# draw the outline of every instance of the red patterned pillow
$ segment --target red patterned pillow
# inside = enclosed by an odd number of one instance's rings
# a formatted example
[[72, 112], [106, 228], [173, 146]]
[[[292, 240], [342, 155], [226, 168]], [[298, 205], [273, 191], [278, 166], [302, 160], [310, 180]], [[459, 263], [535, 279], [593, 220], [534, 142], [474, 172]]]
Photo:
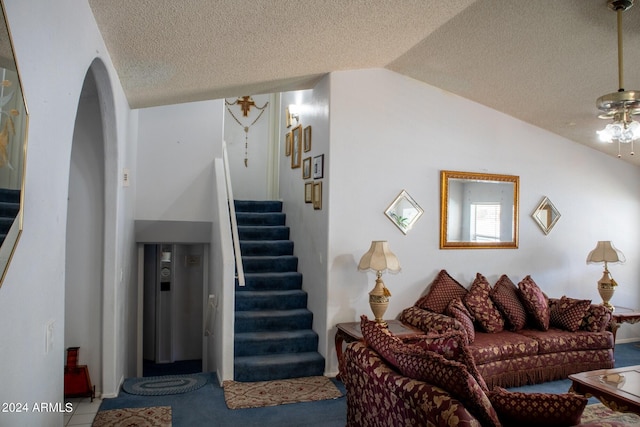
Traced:
[[518, 291], [515, 285], [506, 275], [502, 275], [491, 290], [490, 296], [495, 305], [501, 312], [506, 320], [509, 329], [516, 331], [526, 327], [527, 315], [525, 309], [518, 296]]
[[384, 359], [393, 366], [397, 367], [396, 354], [397, 346], [402, 345], [402, 341], [391, 333], [386, 327], [380, 326], [377, 322], [369, 320], [366, 315], [361, 315], [361, 330], [365, 343], [379, 354]]
[[593, 332], [601, 332], [605, 331], [611, 320], [612, 314], [608, 308], [600, 304], [591, 304], [581, 324], [580, 329], [583, 330]]
[[591, 304], [591, 300], [582, 300], [570, 298], [562, 295], [561, 299], [550, 308], [550, 325], [562, 329], [572, 332], [577, 331], [581, 324]]
[[571, 426], [580, 424], [581, 417], [588, 400], [584, 396], [568, 393], [560, 394], [511, 392], [496, 386], [488, 395], [488, 396], [503, 425], [516, 425], [520, 427], [536, 427], [540, 426], [551, 427]]
[[467, 344], [471, 344], [475, 339], [475, 329], [472, 317], [468, 310], [465, 306], [460, 298], [454, 298], [449, 304], [445, 310], [445, 314], [454, 318], [459, 321], [462, 325], [466, 334]]
[[481, 274], [477, 272], [476, 277], [469, 290], [463, 299], [464, 304], [480, 326], [487, 332], [492, 333], [499, 332], [504, 329], [504, 320], [500, 312], [493, 303], [490, 297], [491, 286], [485, 277]]
[[451, 300], [455, 298], [462, 298], [468, 291], [459, 283], [454, 279], [443, 269], [438, 274], [431, 284], [428, 293], [417, 301], [415, 305], [423, 309], [442, 314]]
[[477, 368], [474, 358], [466, 344], [466, 337], [462, 331], [453, 331], [442, 334], [438, 334], [430, 333], [425, 335], [403, 340], [404, 344], [410, 344], [425, 350], [434, 352], [441, 355], [447, 359], [456, 361], [464, 364], [469, 372], [476, 380], [480, 386], [484, 391], [488, 391], [487, 385]]
[[408, 377], [429, 383], [443, 389], [462, 402], [467, 409], [480, 421], [482, 426], [501, 426], [497, 414], [487, 396], [474, 378], [463, 364], [455, 361], [447, 360], [442, 356], [432, 352], [421, 352], [406, 350], [397, 353], [398, 367], [402, 374]]
[[528, 316], [532, 322], [533, 326], [544, 331], [548, 330], [549, 326], [549, 311], [547, 299], [545, 295], [529, 275], [527, 275], [518, 285], [520, 298], [526, 311]]

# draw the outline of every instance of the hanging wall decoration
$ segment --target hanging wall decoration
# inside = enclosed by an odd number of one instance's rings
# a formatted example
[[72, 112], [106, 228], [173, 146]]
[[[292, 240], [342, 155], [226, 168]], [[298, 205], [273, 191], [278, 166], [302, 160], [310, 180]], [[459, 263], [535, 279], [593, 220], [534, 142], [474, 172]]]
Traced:
[[[225, 102], [227, 109], [234, 120], [244, 129], [245, 135], [245, 156], [244, 161], [245, 167], [248, 167], [248, 134], [251, 126], [253, 126], [261, 117], [266, 110], [269, 103], [268, 101], [261, 107], [256, 105], [251, 96], [243, 96], [230, 103], [225, 98]], [[244, 117], [248, 117], [252, 106], [261, 111], [260, 112], [257, 117], [248, 125], [243, 124], [233, 112], [229, 106], [239, 105]]]

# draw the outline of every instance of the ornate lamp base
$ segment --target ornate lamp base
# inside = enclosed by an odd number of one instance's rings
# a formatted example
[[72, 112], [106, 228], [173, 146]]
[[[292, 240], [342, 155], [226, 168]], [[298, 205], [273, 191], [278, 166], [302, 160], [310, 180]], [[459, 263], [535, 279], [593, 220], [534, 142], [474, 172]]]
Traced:
[[388, 308], [390, 292], [386, 288], [380, 276], [377, 276], [376, 283], [374, 288], [369, 294], [369, 300], [370, 306], [375, 318], [375, 321], [381, 326], [387, 327], [387, 322], [383, 318], [384, 314]]
[[604, 283], [598, 282], [598, 291], [603, 301], [602, 305], [603, 305], [613, 312], [614, 312], [615, 308], [609, 301], [613, 296], [615, 292], [615, 286], [609, 283]]

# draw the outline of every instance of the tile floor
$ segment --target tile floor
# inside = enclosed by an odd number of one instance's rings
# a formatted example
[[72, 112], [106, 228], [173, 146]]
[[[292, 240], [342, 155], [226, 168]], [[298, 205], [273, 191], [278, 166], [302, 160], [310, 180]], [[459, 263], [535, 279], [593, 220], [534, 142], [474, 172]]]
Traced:
[[101, 398], [94, 398], [92, 403], [90, 398], [71, 398], [64, 401], [73, 403], [73, 412], [64, 415], [64, 426], [85, 427], [91, 427], [94, 418], [100, 406], [101, 402]]

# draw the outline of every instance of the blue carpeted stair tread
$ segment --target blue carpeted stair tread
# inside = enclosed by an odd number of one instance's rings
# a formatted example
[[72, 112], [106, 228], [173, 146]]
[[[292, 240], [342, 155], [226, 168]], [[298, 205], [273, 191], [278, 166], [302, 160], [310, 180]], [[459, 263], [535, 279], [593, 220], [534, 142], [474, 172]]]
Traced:
[[283, 213], [265, 212], [267, 213], [259, 212], [237, 212], [236, 215], [237, 224], [243, 226], [284, 226], [286, 219], [286, 215]]
[[298, 271], [298, 258], [294, 254], [294, 243], [289, 239], [290, 229], [285, 225], [286, 217], [282, 210], [282, 201], [235, 201], [239, 240], [245, 276], [245, 286], [241, 287], [236, 283], [235, 296], [234, 380], [239, 381], [259, 381], [317, 375], [323, 375], [325, 360], [317, 351], [318, 335], [312, 330], [313, 314], [307, 309], [308, 295], [302, 288], [303, 277]]
[[282, 290], [301, 289], [303, 275], [298, 272], [274, 272], [252, 273], [245, 273], [245, 286], [243, 287], [236, 286], [236, 290], [240, 292], [258, 290]]
[[[236, 381], [260, 381], [323, 375], [325, 360], [318, 352], [305, 352], [307, 353], [287, 354], [280, 354], [265, 356], [246, 356], [236, 358], [234, 365], [236, 376]], [[252, 379], [256, 377], [264, 378], [260, 380]]]
[[236, 213], [241, 212], [282, 212], [282, 201], [276, 201], [270, 200], [264, 201], [242, 200], [234, 200], [234, 206]]
[[268, 256], [293, 255], [293, 242], [289, 240], [240, 240], [241, 253], [245, 256]]
[[298, 263], [298, 259], [296, 256], [288, 255], [284, 255], [280, 256], [242, 256], [243, 266], [245, 273], [271, 272], [278, 272], [297, 271]]
[[237, 311], [275, 310], [289, 310], [307, 307], [308, 295], [304, 290], [286, 290], [284, 291], [245, 291], [236, 293], [235, 307]]
[[289, 227], [283, 226], [238, 226], [238, 235], [240, 240], [267, 240], [265, 239], [274, 240], [289, 240], [290, 231]]
[[318, 343], [318, 335], [310, 329], [304, 330], [276, 331], [246, 332], [236, 333], [234, 341], [235, 347], [235, 357], [239, 357], [253, 355], [267, 355], [306, 352], [316, 351]]

